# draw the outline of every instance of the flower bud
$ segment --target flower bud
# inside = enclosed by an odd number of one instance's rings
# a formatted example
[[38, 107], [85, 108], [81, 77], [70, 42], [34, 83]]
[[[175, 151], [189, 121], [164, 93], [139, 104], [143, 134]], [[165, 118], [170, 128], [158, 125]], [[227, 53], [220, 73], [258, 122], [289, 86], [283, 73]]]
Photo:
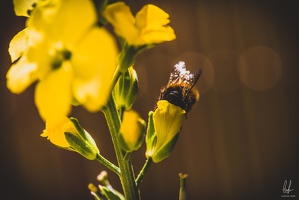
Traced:
[[124, 196], [119, 192], [112, 187], [110, 187], [99, 185], [99, 189], [100, 189], [102, 195], [106, 197], [106, 199], [121, 200], [125, 200]]
[[146, 158], [152, 158], [153, 162], [157, 163], [161, 161], [170, 155], [175, 145], [179, 135], [185, 116], [185, 111], [181, 108], [172, 104], [165, 100], [161, 100], [157, 102], [157, 107], [155, 111], [151, 111], [149, 114], [148, 127], [146, 139]]
[[124, 112], [120, 130], [120, 136], [119, 140], [122, 147], [124, 151], [130, 152], [138, 149], [141, 145], [145, 135], [145, 129], [146, 125], [145, 121], [141, 118], [140, 117], [138, 113], [132, 110], [129, 110]]
[[[125, 199], [123, 195], [115, 189], [113, 188], [108, 179], [108, 173], [106, 171], [102, 171], [97, 177], [97, 179], [102, 183], [99, 186], [100, 191], [101, 195], [105, 197], [103, 199], [124, 200]], [[103, 198], [99, 198], [101, 199]]]
[[42, 137], [46, 137], [52, 143], [57, 146], [68, 150], [77, 152], [86, 158], [90, 160], [94, 160], [99, 152], [99, 151], [94, 140], [87, 131], [82, 128], [77, 119], [72, 117], [70, 118], [65, 117], [60, 123], [54, 123], [51, 121], [46, 121], [46, 127], [41, 135]]
[[138, 88], [139, 90], [137, 74], [133, 67], [129, 67], [126, 72], [123, 73], [120, 77], [113, 90], [113, 95], [116, 105], [118, 109], [124, 108], [124, 110], [130, 110], [138, 94]]

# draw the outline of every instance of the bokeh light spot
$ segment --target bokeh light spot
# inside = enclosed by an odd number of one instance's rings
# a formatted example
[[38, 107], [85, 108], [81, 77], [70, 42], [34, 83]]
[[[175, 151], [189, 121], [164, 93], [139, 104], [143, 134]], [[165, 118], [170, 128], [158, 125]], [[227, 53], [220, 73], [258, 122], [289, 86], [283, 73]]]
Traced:
[[240, 78], [238, 74], [238, 69], [240, 65], [243, 65], [244, 61], [241, 57], [238, 52], [231, 49], [218, 49], [211, 54], [210, 58], [214, 66], [215, 72], [215, 79], [213, 87], [216, 91], [223, 93], [228, 93], [233, 92], [240, 88], [241, 84], [241, 82]]
[[280, 79], [281, 75], [281, 61], [279, 55], [273, 50], [267, 47], [258, 45], [259, 46], [253, 46], [247, 49], [242, 55], [245, 61], [245, 63], [239, 66], [239, 70], [241, 79], [244, 84], [248, 87], [254, 90], [265, 90], [270, 88], [274, 86], [276, 82]]

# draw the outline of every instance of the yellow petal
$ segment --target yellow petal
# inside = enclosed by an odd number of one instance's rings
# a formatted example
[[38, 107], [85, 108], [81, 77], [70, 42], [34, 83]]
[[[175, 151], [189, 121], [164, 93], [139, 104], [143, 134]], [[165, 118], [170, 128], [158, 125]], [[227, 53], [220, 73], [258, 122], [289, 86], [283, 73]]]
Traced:
[[40, 135], [43, 137], [47, 137], [47, 139], [51, 141], [54, 144], [61, 147], [65, 148], [70, 147], [70, 146], [65, 137], [64, 132], [76, 133], [77, 132], [73, 124], [67, 117], [62, 117], [60, 121], [54, 120], [47, 120], [46, 123], [46, 127], [42, 134]]
[[116, 2], [118, 3], [114, 3], [107, 6], [103, 13], [103, 15], [106, 19], [107, 21], [113, 25], [115, 33], [120, 36], [126, 39], [129, 43], [134, 40], [134, 38], [138, 37], [139, 31], [135, 26], [135, 21], [134, 17], [131, 12], [130, 7], [128, 6], [123, 2]]
[[179, 107], [172, 104], [165, 100], [161, 100], [157, 102], [157, 106], [158, 106], [153, 115], [154, 125], [157, 138], [157, 142], [154, 148], [155, 148], [155, 153], [156, 153], [161, 149], [177, 134], [178, 134], [182, 126], [184, 118], [185, 118], [185, 111]]
[[75, 47], [73, 51], [71, 60], [75, 75], [83, 79], [88, 79], [96, 74], [100, 73], [104, 74], [109, 77], [106, 78], [110, 80], [115, 71], [116, 67], [116, 62], [118, 51], [115, 39], [112, 36], [107, 30], [103, 28], [95, 27], [89, 31], [81, 42], [77, 45]]
[[121, 125], [120, 132], [127, 146], [131, 151], [137, 149], [141, 144], [144, 134], [146, 124], [145, 123], [140, 117], [138, 113], [133, 110], [128, 110], [124, 112], [123, 119]]
[[51, 61], [52, 59], [50, 54], [49, 39], [50, 38], [44, 38], [42, 41], [38, 42], [37, 42], [29, 47], [25, 54], [29, 62], [38, 64], [37, 65], [37, 69], [36, 72], [39, 79], [42, 79], [46, 74], [50, 73], [52, 69], [52, 65]]
[[167, 13], [160, 8], [154, 5], [150, 4], [146, 6], [145, 6], [137, 13], [136, 18], [136, 24], [137, 26], [140, 30], [140, 34], [139, 38], [135, 41], [135, 44], [141, 45], [145, 43], [145, 44], [149, 44], [154, 43], [154, 44], [161, 43], [161, 42], [174, 40], [176, 37], [174, 31], [171, 27], [167, 25], [170, 22], [168, 13]]
[[169, 14], [164, 11], [160, 8], [154, 5], [150, 4], [145, 6], [136, 14], [136, 24], [139, 29], [142, 29], [146, 27], [148, 29], [155, 29], [158, 27], [160, 27], [166, 25], [171, 21], [167, 18], [169, 18]]
[[115, 42], [113, 38], [105, 29], [99, 28], [94, 28], [76, 49], [73, 54], [71, 61], [74, 68], [76, 78], [74, 81], [73, 89], [74, 97], [86, 107], [90, 112], [98, 111], [101, 107], [105, 105], [108, 99], [111, 89], [113, 81], [113, 76], [116, 70], [117, 47]]
[[35, 92], [35, 103], [41, 116], [45, 121], [50, 120], [54, 123], [60, 120], [69, 114], [71, 108], [70, 103], [72, 98], [71, 91], [71, 85], [72, 73], [71, 68], [69, 62], [64, 62], [60, 68], [55, 70], [37, 84]]
[[156, 6], [151, 4], [144, 6], [137, 14], [135, 19], [133, 17], [129, 7], [122, 2], [109, 5], [104, 12], [105, 18], [113, 25], [115, 33], [120, 36], [124, 38], [129, 45], [139, 46], [147, 44], [153, 44], [174, 40], [176, 37], [172, 28], [166, 24], [170, 22], [168, 13]]
[[18, 34], [14, 36], [9, 45], [9, 49], [8, 50], [11, 57], [11, 61], [14, 62], [16, 60], [23, 54], [27, 47], [27, 34], [26, 30], [28, 29], [23, 29], [23, 30], [18, 33]]
[[39, 3], [32, 15], [27, 22], [27, 26], [41, 31], [51, 36], [51, 38], [57, 40], [62, 38], [66, 43], [70, 42], [74, 42], [81, 39], [84, 35], [86, 30], [96, 24], [97, 20], [96, 10], [92, 1], [88, 0], [75, 0], [65, 1], [57, 0], [53, 0], [45, 3]]
[[40, 42], [42, 41], [43, 35], [31, 29], [27, 28], [25, 28], [14, 36], [10, 42], [8, 51], [11, 57], [11, 61], [13, 62], [15, 61], [23, 55], [26, 54], [26, 50]]
[[28, 60], [24, 55], [17, 63], [12, 65], [10, 69], [8, 71], [6, 76], [7, 80], [7, 86], [10, 91], [18, 94], [22, 92], [30, 85], [35, 81], [37, 80], [37, 74], [36, 76], [37, 68], [37, 64], [28, 62]]
[[32, 5], [38, 1], [39, 0], [13, 0], [14, 8], [15, 12], [17, 16], [24, 16], [29, 17], [28, 12], [28, 11], [33, 9]]
[[149, 44], [153, 43], [156, 44], [161, 43], [167, 41], [171, 41], [175, 39], [176, 37], [176, 36], [173, 29], [169, 26], [165, 27], [160, 27], [160, 29], [152, 30], [143, 30], [142, 35], [139, 40], [136, 40], [135, 44]]
[[90, 112], [94, 112], [99, 111], [101, 107], [105, 105], [107, 101], [109, 96], [109, 92], [108, 88], [105, 87], [105, 83], [102, 81], [102, 77], [96, 76], [92, 79], [87, 80], [89, 81], [78, 79], [74, 80], [73, 86], [73, 90], [74, 96], [78, 102], [79, 102], [85, 106]]
[[12, 92], [17, 93], [21, 93], [31, 84], [45, 75], [49, 71], [50, 67], [50, 61], [46, 46], [42, 39], [43, 35], [27, 28], [17, 34], [12, 40], [10, 44], [9, 51], [11, 55], [11, 59], [15, 62], [7, 72], [7, 86]]

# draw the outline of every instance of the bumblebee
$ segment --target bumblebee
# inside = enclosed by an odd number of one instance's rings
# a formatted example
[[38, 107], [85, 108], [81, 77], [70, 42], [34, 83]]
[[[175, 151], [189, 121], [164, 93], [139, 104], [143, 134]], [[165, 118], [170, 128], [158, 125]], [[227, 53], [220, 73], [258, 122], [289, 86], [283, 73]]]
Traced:
[[194, 104], [198, 101], [199, 97], [199, 93], [197, 89], [194, 86], [198, 80], [202, 72], [201, 68], [194, 73], [189, 72], [191, 71], [186, 70], [186, 66], [184, 61], [179, 61], [176, 65], [175, 64], [172, 72], [171, 72], [169, 80], [166, 86], [161, 89], [161, 94], [160, 92], [159, 100], [166, 100], [170, 103], [180, 107], [188, 113], [191, 109]]

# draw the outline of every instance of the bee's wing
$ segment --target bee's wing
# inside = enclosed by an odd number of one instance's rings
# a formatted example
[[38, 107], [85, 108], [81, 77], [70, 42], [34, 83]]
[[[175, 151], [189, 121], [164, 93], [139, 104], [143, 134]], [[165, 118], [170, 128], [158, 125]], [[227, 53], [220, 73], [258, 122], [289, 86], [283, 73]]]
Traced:
[[198, 80], [201, 75], [202, 71], [202, 69], [198, 69], [194, 74], [193, 72], [193, 78], [190, 83], [191, 87], [190, 89], [192, 89], [195, 84], [196, 84]]

